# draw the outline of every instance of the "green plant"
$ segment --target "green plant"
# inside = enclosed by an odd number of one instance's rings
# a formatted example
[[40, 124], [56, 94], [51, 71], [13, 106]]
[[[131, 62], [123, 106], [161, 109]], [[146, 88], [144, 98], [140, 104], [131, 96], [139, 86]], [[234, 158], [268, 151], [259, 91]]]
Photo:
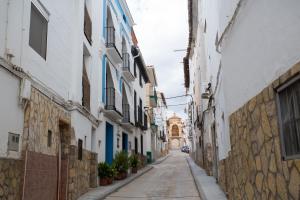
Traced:
[[139, 163], [139, 158], [137, 154], [133, 154], [129, 157], [129, 161], [130, 167], [135, 168], [137, 168]]
[[117, 172], [120, 173], [127, 173], [127, 171], [129, 167], [128, 156], [127, 152], [123, 151], [119, 152], [117, 152], [115, 156], [115, 158], [113, 162], [113, 165]]
[[98, 176], [101, 178], [113, 178], [115, 174], [115, 169], [111, 166], [108, 164], [104, 162], [102, 162], [98, 164]]

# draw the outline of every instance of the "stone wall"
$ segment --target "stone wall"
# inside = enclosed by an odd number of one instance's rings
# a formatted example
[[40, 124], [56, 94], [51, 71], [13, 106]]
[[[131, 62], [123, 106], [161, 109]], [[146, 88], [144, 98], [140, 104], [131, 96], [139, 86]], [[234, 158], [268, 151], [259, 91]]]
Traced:
[[276, 80], [268, 87], [266, 88], [242, 107], [230, 116], [230, 131], [231, 151], [227, 159], [220, 162], [219, 169], [220, 174], [219, 181], [221, 186], [228, 194], [230, 199], [236, 200], [243, 199], [280, 199], [284, 200], [291, 199], [297, 200], [300, 199], [299, 193], [300, 189], [300, 160], [293, 160], [283, 161], [281, 152], [277, 108], [274, 88], [284, 83], [295, 75], [300, 73], [300, 64], [297, 64], [286, 73]]
[[[22, 150], [26, 152], [26, 150], [49, 155], [56, 156], [58, 151], [60, 139], [60, 133], [59, 126], [60, 120], [67, 124], [71, 124], [71, 118], [70, 113], [50, 100], [47, 96], [44, 95], [36, 89], [32, 87], [31, 93], [31, 97], [30, 101], [25, 110], [24, 123], [24, 130], [22, 146]], [[48, 148], [48, 131], [52, 131], [52, 145]]]
[[68, 186], [69, 184], [68, 200], [75, 200], [81, 195], [88, 191], [89, 188], [93, 188], [97, 187], [97, 154], [89, 152], [90, 151], [83, 150], [83, 153], [82, 160], [78, 160], [78, 148], [75, 146], [70, 146], [69, 165], [69, 179]]
[[21, 200], [22, 191], [23, 173], [24, 164], [23, 160], [17, 160], [2, 158], [0, 158], [0, 199], [7, 200]]

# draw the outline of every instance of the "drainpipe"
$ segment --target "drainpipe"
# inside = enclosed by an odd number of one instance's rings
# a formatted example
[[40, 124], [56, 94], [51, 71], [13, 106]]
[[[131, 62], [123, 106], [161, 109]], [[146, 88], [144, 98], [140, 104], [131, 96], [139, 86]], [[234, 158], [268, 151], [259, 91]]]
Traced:
[[[6, 5], [6, 10], [7, 14], [6, 12], [5, 27], [5, 43], [4, 47], [5, 49], [5, 53], [6, 55], [7, 53], [7, 49], [8, 37], [8, 24], [9, 12], [10, 0], [7, 0]], [[7, 55], [6, 56], [6, 60], [7, 59]]]

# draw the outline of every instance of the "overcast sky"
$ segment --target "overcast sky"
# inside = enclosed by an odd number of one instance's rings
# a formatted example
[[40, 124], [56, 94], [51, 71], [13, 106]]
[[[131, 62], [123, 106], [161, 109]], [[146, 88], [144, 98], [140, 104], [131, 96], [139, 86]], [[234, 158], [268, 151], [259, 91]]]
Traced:
[[[141, 50], [147, 65], [155, 65], [156, 73], [158, 80], [158, 90], [164, 92], [166, 98], [185, 94], [184, 84], [183, 67], [182, 60], [186, 53], [187, 52], [174, 52], [174, 50], [181, 49], [186, 49], [188, 42], [187, 43], [188, 35], [188, 31], [187, 0], [127, 0], [130, 9], [136, 24], [134, 28], [136, 34], [139, 42], [139, 46]], [[185, 117], [184, 112], [185, 106], [173, 107], [169, 106], [169, 111], [170, 109], [169, 115], [174, 112], [178, 113], [181, 117]], [[167, 100], [168, 105], [170, 105], [186, 103], [186, 98], [180, 98]]]

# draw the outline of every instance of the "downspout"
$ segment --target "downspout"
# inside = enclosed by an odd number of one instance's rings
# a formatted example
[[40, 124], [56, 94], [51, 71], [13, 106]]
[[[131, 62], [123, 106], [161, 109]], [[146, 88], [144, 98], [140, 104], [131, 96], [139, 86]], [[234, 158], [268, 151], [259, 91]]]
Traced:
[[4, 47], [5, 53], [6, 59], [8, 59], [7, 55], [7, 51], [8, 35], [8, 26], [9, 12], [10, 0], [7, 0], [6, 6], [6, 10], [7, 14], [6, 12], [5, 27], [5, 42]]

